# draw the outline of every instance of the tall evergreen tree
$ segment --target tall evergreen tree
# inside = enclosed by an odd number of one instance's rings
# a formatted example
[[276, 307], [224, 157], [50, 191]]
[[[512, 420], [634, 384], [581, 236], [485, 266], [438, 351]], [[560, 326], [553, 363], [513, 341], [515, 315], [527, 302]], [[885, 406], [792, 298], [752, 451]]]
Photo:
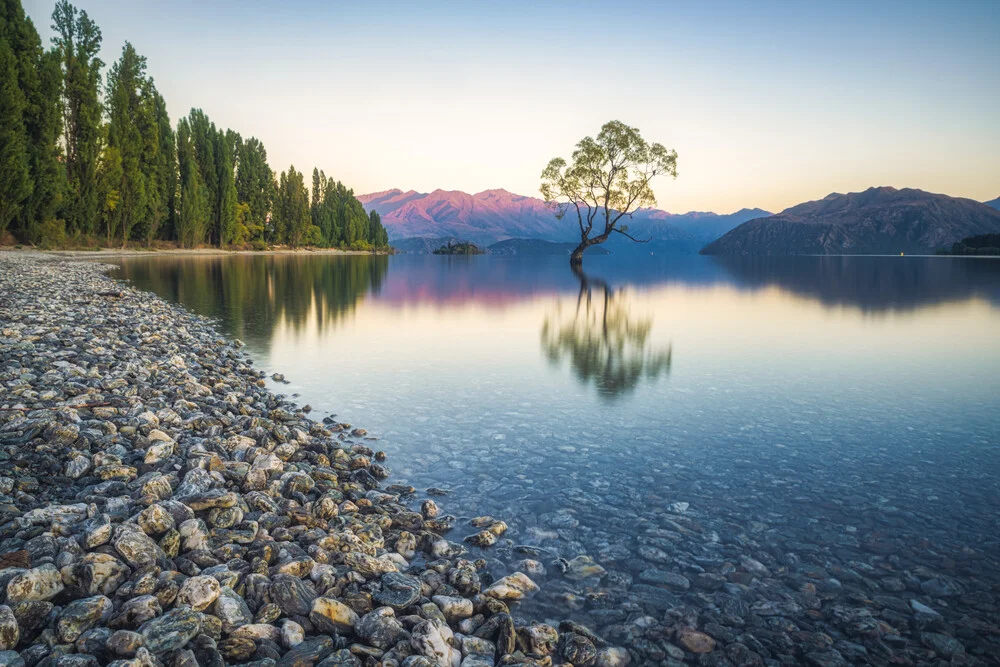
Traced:
[[217, 229], [215, 233], [219, 246], [223, 247], [232, 243], [236, 229], [237, 215], [237, 193], [235, 185], [234, 159], [232, 151], [232, 137], [220, 131], [215, 136], [218, 174], [218, 196], [217, 217], [216, 221]]
[[379, 213], [373, 209], [369, 215], [370, 220], [369, 225], [369, 231], [370, 235], [369, 242], [376, 248], [385, 248], [389, 246], [387, 231], [382, 224]]
[[178, 166], [180, 175], [179, 206], [176, 231], [177, 239], [182, 246], [193, 247], [203, 242], [205, 230], [209, 223], [209, 206], [207, 194], [197, 160], [197, 151], [189, 119], [183, 118], [178, 122], [177, 137]]
[[271, 209], [274, 176], [267, 162], [267, 153], [262, 143], [255, 136], [243, 141], [238, 145], [236, 187], [238, 201], [247, 204], [248, 210], [243, 223], [248, 227], [264, 229]]
[[123, 177], [122, 159], [119, 150], [115, 147], [105, 144], [97, 166], [95, 184], [95, 190], [98, 202], [98, 218], [95, 222], [95, 228], [103, 232], [110, 242], [120, 221], [120, 209], [122, 198], [120, 189]]
[[61, 124], [59, 101], [61, 82], [57, 54], [43, 50], [40, 38], [32, 22], [26, 15], [19, 0], [0, 0], [0, 34], [10, 47], [15, 57], [17, 70], [16, 82], [23, 96], [24, 104], [22, 118], [31, 192], [20, 208], [13, 227], [20, 237], [33, 242], [39, 240], [39, 225], [52, 219], [62, 188], [62, 168], [59, 162], [58, 138]]
[[311, 210], [315, 210], [320, 203], [322, 194], [320, 172], [315, 166], [312, 175], [311, 206]]
[[208, 204], [208, 215], [209, 227], [205, 230], [207, 234], [207, 240], [214, 245], [218, 245], [217, 233], [219, 228], [218, 220], [219, 192], [219, 171], [217, 153], [216, 127], [200, 109], [192, 109], [189, 115], [189, 122], [196, 153], [196, 161]]
[[102, 39], [101, 31], [84, 11], [79, 11], [66, 0], [59, 0], [54, 8], [52, 29], [57, 33], [53, 40], [58, 54], [63, 76], [63, 120], [68, 198], [65, 203], [63, 214], [71, 233], [90, 233], [95, 232], [98, 215], [101, 205], [97, 179], [98, 163], [101, 157], [102, 111], [99, 96], [102, 62], [98, 57]]
[[[126, 42], [120, 59], [113, 65], [108, 77], [108, 146], [116, 150], [121, 163], [120, 180], [113, 189], [118, 190], [119, 204], [111, 216], [106, 230], [108, 242], [112, 243], [120, 236], [123, 244], [128, 242], [137, 223], [150, 224], [151, 200], [147, 193], [147, 181], [155, 177], [155, 156], [159, 149], [153, 97], [155, 92], [146, 76], [146, 59], [137, 53], [131, 44]], [[155, 180], [151, 189], [156, 196]]]
[[176, 203], [178, 195], [178, 173], [174, 133], [171, 126], [164, 99], [154, 88], [152, 92], [153, 115], [156, 125], [156, 137], [158, 142], [155, 148], [155, 156], [146, 159], [152, 163], [152, 186], [146, 186], [152, 197], [150, 214], [152, 222], [147, 232], [147, 242], [155, 237], [166, 238], [176, 238]]
[[275, 198], [273, 217], [275, 226], [283, 235], [283, 241], [294, 247], [300, 246], [305, 238], [311, 225], [311, 218], [309, 212], [309, 194], [305, 187], [303, 174], [296, 171], [293, 164], [287, 171], [281, 174]]
[[6, 36], [0, 36], [0, 236], [5, 232], [9, 224], [20, 211], [31, 192], [31, 182], [29, 173], [25, 131], [23, 121], [23, 113], [26, 105], [24, 96], [18, 85], [17, 66], [16, 58]]

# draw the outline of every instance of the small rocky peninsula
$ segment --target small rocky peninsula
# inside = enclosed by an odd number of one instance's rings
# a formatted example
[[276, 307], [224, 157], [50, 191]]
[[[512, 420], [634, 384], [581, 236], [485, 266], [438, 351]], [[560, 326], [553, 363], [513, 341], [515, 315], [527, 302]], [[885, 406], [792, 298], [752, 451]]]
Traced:
[[524, 571], [491, 578], [485, 560], [471, 553], [496, 542], [508, 527], [501, 518], [477, 517], [464, 521], [475, 529], [463, 544], [444, 537], [459, 520], [442, 512], [432, 497], [440, 492], [384, 483], [391, 471], [365, 430], [331, 420], [314, 421], [293, 404], [270, 392], [237, 341], [224, 341], [210, 322], [106, 276], [108, 266], [19, 252], [1, 252], [0, 265], [0, 666], [212, 666], [232, 664], [290, 667], [324, 666], [478, 667], [565, 664], [606, 667], [629, 664], [630, 654], [570, 620], [552, 625], [518, 619], [515, 603], [538, 588]]

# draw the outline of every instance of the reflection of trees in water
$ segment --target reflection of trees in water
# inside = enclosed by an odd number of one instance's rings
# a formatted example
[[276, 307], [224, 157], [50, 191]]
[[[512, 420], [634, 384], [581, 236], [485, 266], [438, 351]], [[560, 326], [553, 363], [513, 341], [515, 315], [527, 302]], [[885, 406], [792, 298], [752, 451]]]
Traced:
[[299, 331], [308, 326], [321, 330], [353, 312], [358, 302], [369, 292], [378, 293], [388, 269], [388, 257], [383, 255], [336, 256], [332, 255], [235, 255], [206, 257], [158, 258], [122, 261], [121, 277], [132, 280], [141, 288], [150, 290], [182, 304], [199, 314], [219, 319], [225, 328], [235, 336], [252, 340], [268, 340], [277, 324], [282, 321]]
[[670, 373], [672, 348], [650, 349], [651, 317], [638, 318], [631, 315], [627, 292], [620, 290], [612, 290], [604, 280], [590, 278], [577, 268], [575, 273], [580, 281], [580, 289], [575, 309], [571, 312], [560, 305], [544, 319], [541, 332], [542, 347], [550, 361], [556, 365], [568, 358], [572, 370], [582, 384], [594, 383], [601, 395], [607, 398], [616, 398], [635, 389], [641, 379], [646, 378], [651, 381]]

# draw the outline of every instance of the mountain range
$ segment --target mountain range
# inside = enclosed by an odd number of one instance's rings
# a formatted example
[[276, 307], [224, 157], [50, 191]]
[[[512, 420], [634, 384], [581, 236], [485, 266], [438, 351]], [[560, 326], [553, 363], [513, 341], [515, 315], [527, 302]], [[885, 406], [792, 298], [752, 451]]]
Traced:
[[[420, 237], [446, 238], [451, 237], [486, 245], [509, 239], [538, 239], [555, 242], [573, 242], [579, 239], [578, 225], [571, 210], [562, 220], [557, 218], [555, 211], [538, 198], [514, 194], [502, 189], [494, 189], [472, 194], [459, 191], [434, 190], [431, 194], [395, 189], [358, 196], [366, 210], [378, 212], [391, 241]], [[747, 220], [768, 215], [767, 210], [747, 209], [724, 215], [708, 212], [694, 212], [675, 214], [652, 208], [636, 210], [628, 224], [630, 233], [638, 238], [673, 242], [697, 249]], [[613, 237], [617, 242], [613, 246], [633, 244], [623, 237]]]
[[[986, 233], [1000, 233], [1000, 198], [985, 203], [907, 188], [875, 187], [856, 193], [832, 193], [825, 198], [793, 206], [775, 215], [760, 209], [742, 209], [734, 213], [692, 212], [676, 214], [653, 208], [638, 209], [627, 222], [630, 235], [650, 241], [641, 245], [615, 234], [602, 247], [614, 254], [719, 254], [766, 255], [932, 253], [966, 237]], [[366, 210], [378, 212], [393, 244], [405, 252], [428, 252], [449, 239], [467, 241], [486, 247], [505, 241], [496, 254], [562, 254], [563, 249], [531, 243], [533, 239], [560, 244], [577, 242], [580, 233], [572, 209], [561, 221], [543, 200], [496, 189], [471, 194], [460, 191], [436, 190], [430, 193], [395, 189], [358, 196]]]
[[845, 194], [833, 193], [822, 199], [793, 206], [775, 215], [745, 222], [702, 249], [702, 254], [741, 255], [761, 255], [928, 254], [950, 246], [956, 241], [974, 235], [1000, 232], [1000, 211], [980, 202], [907, 188], [874, 187], [862, 192]]

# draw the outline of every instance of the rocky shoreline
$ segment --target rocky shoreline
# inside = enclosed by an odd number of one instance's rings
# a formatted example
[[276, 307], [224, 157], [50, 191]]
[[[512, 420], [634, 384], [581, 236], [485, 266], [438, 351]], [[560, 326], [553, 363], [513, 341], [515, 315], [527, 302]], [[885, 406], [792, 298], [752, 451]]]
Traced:
[[569, 620], [554, 626], [519, 620], [513, 603], [538, 589], [527, 573], [515, 572], [493, 580], [485, 559], [471, 560], [470, 548], [494, 544], [507, 528], [503, 520], [477, 516], [468, 547], [443, 537], [458, 521], [412, 487], [382, 484], [391, 473], [364, 430], [330, 420], [315, 422], [289, 401], [271, 393], [236, 341], [225, 342], [210, 322], [104, 275], [109, 266], [23, 252], [0, 252], [0, 660], [0, 666], [189, 665], [459, 667], [570, 664], [585, 667], [628, 665], [630, 654]]

